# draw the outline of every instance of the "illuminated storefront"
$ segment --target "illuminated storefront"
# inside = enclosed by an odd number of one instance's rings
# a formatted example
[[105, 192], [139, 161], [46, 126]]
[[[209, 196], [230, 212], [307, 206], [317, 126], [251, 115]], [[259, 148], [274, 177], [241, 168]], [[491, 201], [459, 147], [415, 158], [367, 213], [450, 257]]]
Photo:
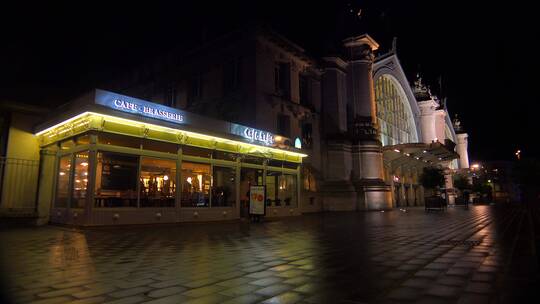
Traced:
[[35, 131], [42, 149], [55, 154], [54, 189], [50, 217], [50, 222], [83, 225], [138, 224], [142, 223], [225, 220], [238, 218], [248, 213], [245, 209], [250, 185], [266, 185], [268, 216], [299, 215], [301, 158], [308, 156], [297, 149], [283, 144], [285, 138], [271, 133], [228, 122], [221, 121], [138, 99], [100, 90], [95, 91], [58, 110], [56, 119], [39, 126]]

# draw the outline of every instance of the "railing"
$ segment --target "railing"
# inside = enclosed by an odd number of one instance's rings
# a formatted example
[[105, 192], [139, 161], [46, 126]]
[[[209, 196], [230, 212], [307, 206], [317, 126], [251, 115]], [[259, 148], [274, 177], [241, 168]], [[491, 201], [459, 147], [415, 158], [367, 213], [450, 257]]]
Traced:
[[35, 207], [36, 194], [38, 183], [39, 160], [34, 160], [0, 157], [0, 209], [8, 209], [33, 211]]

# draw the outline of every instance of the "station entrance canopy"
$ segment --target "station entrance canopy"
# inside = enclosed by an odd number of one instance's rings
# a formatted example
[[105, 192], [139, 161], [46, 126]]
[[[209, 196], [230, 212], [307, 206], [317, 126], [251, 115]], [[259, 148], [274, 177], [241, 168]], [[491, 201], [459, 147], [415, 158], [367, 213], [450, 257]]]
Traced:
[[447, 143], [446, 145], [439, 142], [434, 142], [429, 144], [423, 143], [411, 143], [386, 146], [383, 147], [383, 152], [384, 162], [388, 164], [393, 168], [402, 167], [412, 167], [421, 168], [429, 166], [434, 166], [447, 164], [453, 160], [459, 158], [459, 155], [453, 150], [453, 146], [451, 142]]

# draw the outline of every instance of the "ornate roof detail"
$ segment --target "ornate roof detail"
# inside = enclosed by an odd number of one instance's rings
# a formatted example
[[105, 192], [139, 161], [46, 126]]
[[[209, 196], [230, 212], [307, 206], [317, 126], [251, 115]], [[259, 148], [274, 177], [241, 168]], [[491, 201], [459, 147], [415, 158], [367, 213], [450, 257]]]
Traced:
[[455, 114], [455, 118], [453, 119], [453, 123], [454, 129], [456, 133], [461, 133], [463, 132], [463, 128], [459, 119], [458, 118], [458, 114]]
[[417, 101], [423, 101], [427, 100], [434, 99], [431, 94], [430, 89], [422, 82], [422, 78], [418, 72], [416, 79], [417, 78], [414, 82], [413, 92]]

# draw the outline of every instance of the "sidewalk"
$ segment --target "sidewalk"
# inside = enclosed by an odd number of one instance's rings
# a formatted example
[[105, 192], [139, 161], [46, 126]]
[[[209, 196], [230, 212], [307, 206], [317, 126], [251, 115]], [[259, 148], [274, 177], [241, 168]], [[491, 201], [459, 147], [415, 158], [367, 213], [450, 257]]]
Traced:
[[539, 213], [528, 213], [519, 208], [501, 209], [490, 206], [472, 206], [468, 209], [450, 208], [445, 212], [424, 212], [423, 208], [411, 208], [404, 211], [353, 213], [325, 213], [258, 223], [243, 222], [153, 227], [108, 228], [82, 231], [50, 226], [38, 228], [19, 228], [0, 231], [4, 290], [15, 303], [320, 303], [503, 303], [522, 302], [537, 293], [538, 279], [537, 252], [533, 242], [538, 234]]

